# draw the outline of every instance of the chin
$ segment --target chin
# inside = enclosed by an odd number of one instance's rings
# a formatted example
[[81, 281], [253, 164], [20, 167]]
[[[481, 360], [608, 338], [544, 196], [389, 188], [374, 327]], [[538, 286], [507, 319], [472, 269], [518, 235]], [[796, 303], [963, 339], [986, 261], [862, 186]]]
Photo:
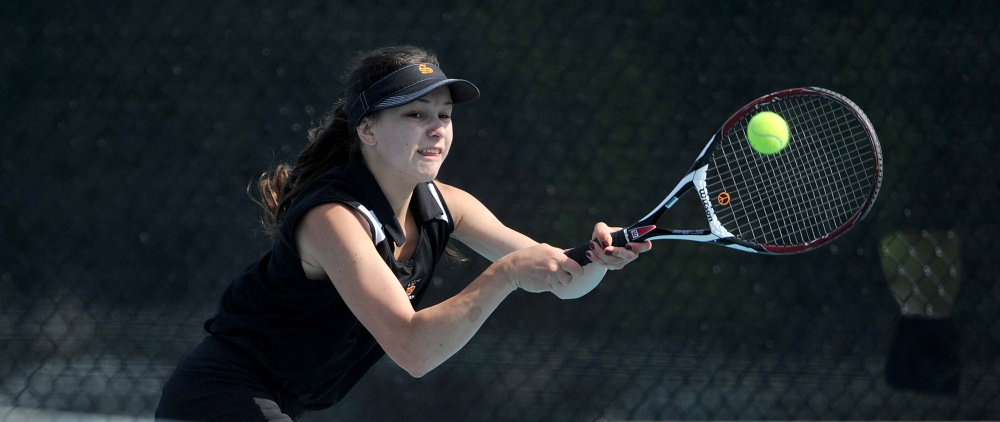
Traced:
[[437, 170], [433, 171], [421, 171], [417, 176], [418, 182], [429, 182], [435, 180], [437, 177], [439, 172]]
[[425, 163], [419, 167], [417, 171], [421, 178], [425, 178], [429, 181], [435, 179], [440, 171], [443, 160], [435, 163]]

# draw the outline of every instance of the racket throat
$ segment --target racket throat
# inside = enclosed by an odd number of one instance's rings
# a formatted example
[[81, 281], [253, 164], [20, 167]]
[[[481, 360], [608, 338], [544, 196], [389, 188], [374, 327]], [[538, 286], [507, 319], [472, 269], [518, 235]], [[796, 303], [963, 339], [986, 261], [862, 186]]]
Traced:
[[655, 225], [644, 225], [646, 226], [632, 227], [628, 228], [625, 233], [626, 238], [627, 242], [635, 241], [639, 239], [643, 239], [643, 237], [652, 232], [657, 228]]

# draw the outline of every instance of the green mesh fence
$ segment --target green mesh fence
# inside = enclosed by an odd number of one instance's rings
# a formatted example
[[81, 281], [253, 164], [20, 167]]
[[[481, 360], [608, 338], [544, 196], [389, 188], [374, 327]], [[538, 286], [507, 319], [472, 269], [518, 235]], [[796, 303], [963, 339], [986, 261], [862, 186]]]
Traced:
[[[570, 247], [586, 239], [597, 220], [625, 226], [643, 215], [683, 173], [712, 133], [739, 106], [765, 93], [797, 86], [821, 86], [847, 95], [867, 111], [883, 142], [887, 176], [877, 205], [864, 223], [829, 248], [790, 257], [767, 257], [685, 242], [662, 242], [625, 271], [611, 273], [596, 291], [575, 302], [518, 292], [507, 300], [466, 348], [429, 375], [416, 380], [384, 358], [335, 409], [306, 415], [307, 420], [984, 419], [1000, 419], [1000, 291], [993, 243], [1000, 233], [994, 217], [998, 202], [996, 93], [1000, 87], [1000, 8], [990, 2], [670, 2], [651, 1], [199, 2], [11, 1], [0, 4], [0, 406], [148, 417], [175, 362], [202, 338], [201, 322], [212, 314], [225, 284], [269, 247], [245, 188], [265, 169], [293, 158], [305, 143], [305, 132], [336, 99], [342, 67], [356, 52], [390, 44], [412, 43], [437, 51], [449, 76], [471, 79], [483, 90], [483, 98], [455, 112], [456, 142], [440, 179], [475, 194], [506, 223], [540, 241]], [[461, 290], [487, 263], [477, 258], [466, 264], [449, 263], [434, 281], [433, 302]], [[666, 225], [700, 225], [700, 209], [692, 202], [676, 206]]]

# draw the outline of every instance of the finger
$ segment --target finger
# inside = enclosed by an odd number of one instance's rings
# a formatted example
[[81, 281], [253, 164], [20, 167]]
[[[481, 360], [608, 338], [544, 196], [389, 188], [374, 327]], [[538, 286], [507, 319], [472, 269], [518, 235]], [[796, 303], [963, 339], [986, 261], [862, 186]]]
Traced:
[[627, 259], [613, 256], [607, 256], [602, 259], [594, 262], [610, 270], [620, 270], [631, 261]]
[[611, 245], [613, 240], [611, 235], [611, 231], [610, 227], [606, 224], [602, 222], [598, 222], [594, 227], [593, 238], [602, 248], [607, 248]]
[[[582, 276], [584, 272], [584, 268], [572, 259], [568, 258], [563, 254], [558, 255], [562, 258], [559, 264], [560, 269], [570, 278], [567, 282], [572, 281], [572, 278]], [[587, 253], [593, 255], [591, 251]]]
[[622, 259], [615, 255], [618, 248], [611, 247], [603, 250], [603, 248], [596, 252], [593, 252], [593, 258], [590, 259], [595, 264], [607, 267], [612, 267], [620, 263]]
[[566, 285], [571, 283], [573, 278], [572, 274], [561, 270], [556, 272], [555, 277], [557, 283], [550, 284], [550, 290], [560, 286], [561, 285]]
[[609, 265], [615, 265], [627, 263], [637, 258], [638, 253], [624, 247], [613, 247], [604, 256], [603, 262]]
[[637, 253], [643, 253], [649, 251], [652, 247], [652, 242], [647, 240], [642, 242], [631, 242], [624, 246], [627, 250], [636, 252]]
[[612, 247], [601, 253], [591, 260], [610, 269], [619, 269], [638, 258], [639, 253], [646, 251], [650, 246], [649, 241], [645, 242], [634, 242], [624, 247]]

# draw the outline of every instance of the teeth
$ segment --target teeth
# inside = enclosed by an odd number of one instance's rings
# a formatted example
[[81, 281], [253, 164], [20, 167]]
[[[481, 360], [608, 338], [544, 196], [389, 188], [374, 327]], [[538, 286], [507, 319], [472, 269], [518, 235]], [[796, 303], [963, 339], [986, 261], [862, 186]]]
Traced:
[[418, 150], [419, 153], [424, 154], [440, 154], [442, 150], [435, 148], [429, 148], [431, 149], [426, 149]]

